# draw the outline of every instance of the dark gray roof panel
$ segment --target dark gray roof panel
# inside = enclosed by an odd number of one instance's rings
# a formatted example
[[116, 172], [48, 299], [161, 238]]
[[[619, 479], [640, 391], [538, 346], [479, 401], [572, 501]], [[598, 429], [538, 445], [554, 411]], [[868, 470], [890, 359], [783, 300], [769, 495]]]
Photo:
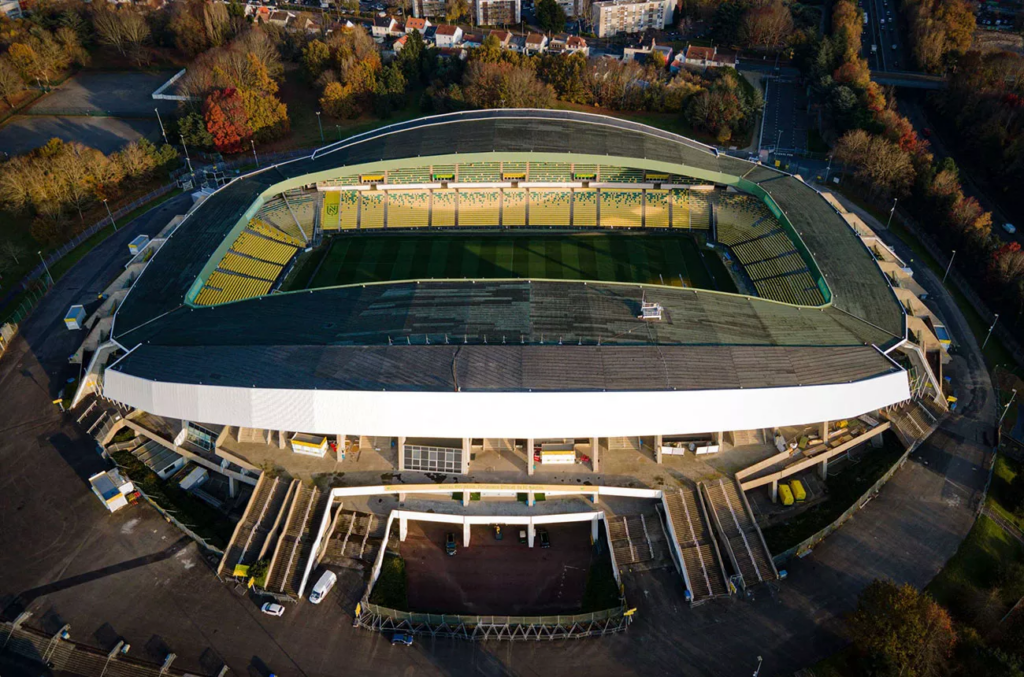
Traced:
[[313, 346], [265, 347], [261, 346], [171, 347], [144, 345], [125, 357], [114, 369], [148, 380], [221, 386], [308, 389], [414, 391], [644, 391], [784, 387], [855, 382], [895, 371], [893, 364], [871, 347], [767, 348], [720, 348], [701, 346], [531, 346], [527, 345]]
[[[402, 283], [334, 288], [269, 296], [242, 302], [204, 308], [181, 308], [162, 319], [121, 336], [128, 346], [143, 342], [165, 345], [379, 345], [394, 342], [419, 344], [443, 342], [499, 343], [567, 343], [637, 345], [849, 346], [871, 344], [882, 345], [888, 338], [885, 333], [834, 308], [815, 309], [801, 308], [754, 298], [675, 288], [596, 283], [529, 281]], [[641, 300], [661, 303], [665, 319], [653, 322], [639, 320]]]

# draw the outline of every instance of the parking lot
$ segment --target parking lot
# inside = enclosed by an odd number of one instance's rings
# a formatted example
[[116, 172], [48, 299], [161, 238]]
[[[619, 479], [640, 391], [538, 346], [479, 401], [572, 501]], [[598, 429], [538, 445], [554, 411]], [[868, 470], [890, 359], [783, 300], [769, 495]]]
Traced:
[[12, 120], [0, 128], [0, 152], [15, 154], [26, 152], [43, 145], [53, 138], [77, 142], [105, 153], [114, 152], [131, 142], [144, 137], [155, 143], [163, 143], [157, 119], [131, 119], [104, 117], [15, 116]]
[[[548, 525], [551, 548], [541, 548], [539, 535], [532, 549], [518, 540], [519, 526], [502, 526], [503, 538], [496, 541], [492, 526], [476, 526], [472, 528], [469, 547], [463, 547], [461, 527], [454, 528], [450, 525], [420, 522], [409, 522], [407, 538], [400, 546], [400, 554], [405, 559], [409, 608], [419, 612], [494, 615], [548, 615], [577, 612], [580, 608], [590, 567], [595, 558], [590, 541], [590, 523]], [[457, 554], [449, 557], [445, 551], [445, 534], [450, 531], [456, 532]]]

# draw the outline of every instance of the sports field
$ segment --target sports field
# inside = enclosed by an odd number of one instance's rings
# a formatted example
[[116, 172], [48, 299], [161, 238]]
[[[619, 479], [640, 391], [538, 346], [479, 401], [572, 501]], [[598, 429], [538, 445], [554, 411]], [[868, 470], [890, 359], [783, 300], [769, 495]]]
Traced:
[[461, 235], [449, 234], [348, 236], [335, 238], [309, 288], [370, 282], [418, 279], [477, 279], [520, 278], [633, 282], [693, 287], [732, 292], [737, 290], [716, 254], [701, 252], [696, 241], [685, 235], [643, 233], [611, 234], [509, 235]]

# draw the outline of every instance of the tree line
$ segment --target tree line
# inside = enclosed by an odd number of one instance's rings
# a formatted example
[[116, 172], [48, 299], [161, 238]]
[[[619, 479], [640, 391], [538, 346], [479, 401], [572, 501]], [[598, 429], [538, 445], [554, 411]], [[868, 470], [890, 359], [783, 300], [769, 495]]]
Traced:
[[[992, 217], [976, 200], [963, 192], [959, 167], [949, 158], [936, 162], [926, 140], [920, 138], [909, 121], [897, 111], [894, 97], [872, 82], [866, 61], [860, 57], [862, 14], [853, 0], [840, 0], [834, 5], [832, 33], [801, 51], [800, 62], [809, 79], [817, 99], [823, 103], [827, 116], [827, 134], [835, 140], [834, 158], [849, 167], [850, 177], [876, 205], [889, 207], [897, 197], [905, 210], [943, 246], [958, 251], [958, 267], [997, 308], [1020, 313], [1024, 306], [1024, 253], [1014, 246], [1004, 247], [1002, 241], [992, 233]], [[996, 68], [983, 78], [985, 59], [969, 52], [962, 57], [951, 88], [963, 98], [948, 97], [945, 102], [953, 108], [965, 131], [978, 135], [977, 123], [987, 120], [970, 102], [990, 101], [1004, 114], [1014, 103], [1001, 103], [1001, 95], [968, 93], [984, 91], [984, 81], [1003, 94], [1012, 81], [1001, 80], [1008, 70]], [[1013, 140], [996, 134], [995, 138], [1008, 145], [986, 147], [989, 162], [1003, 160], [1006, 168], [1023, 164], [1010, 150]], [[1014, 127], [1014, 117], [1004, 115], [986, 129], [1016, 129], [1019, 140], [1020, 122]]]
[[41, 243], [56, 243], [67, 239], [85, 227], [85, 211], [99, 202], [115, 198], [158, 173], [174, 167], [178, 160], [178, 152], [168, 144], [158, 148], [145, 139], [129, 144], [119, 151], [108, 155], [79, 143], [52, 139], [47, 144], [29, 153], [11, 158], [0, 165], [0, 201], [5, 207], [33, 215], [32, 236]]

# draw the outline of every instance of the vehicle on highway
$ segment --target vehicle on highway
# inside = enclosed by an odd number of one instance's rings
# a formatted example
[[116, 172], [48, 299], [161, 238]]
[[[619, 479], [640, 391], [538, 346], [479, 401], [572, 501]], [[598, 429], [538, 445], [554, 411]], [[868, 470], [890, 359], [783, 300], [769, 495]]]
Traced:
[[445, 546], [446, 552], [448, 556], [452, 556], [456, 555], [457, 551], [456, 537], [454, 532], [447, 532], [445, 538]]
[[1004, 223], [1002, 227], [1004, 231], [1011, 235], [1016, 233], [1016, 227], [1011, 223]]
[[397, 633], [392, 636], [391, 641], [391, 645], [398, 645], [411, 646], [414, 640], [412, 634], [406, 633]]
[[547, 530], [538, 530], [538, 535], [540, 539], [540, 548], [549, 548], [551, 545], [550, 538]]
[[283, 605], [270, 602], [268, 602], [262, 605], [261, 610], [265, 614], [277, 617], [283, 616], [285, 609]]
[[337, 577], [335, 573], [328, 570], [323, 573], [320, 578], [314, 586], [309, 598], [309, 601], [314, 604], [319, 604], [334, 586], [337, 581]]
[[897, 46], [894, 42], [891, 46], [891, 48], [894, 52], [895, 51], [897, 50]]

